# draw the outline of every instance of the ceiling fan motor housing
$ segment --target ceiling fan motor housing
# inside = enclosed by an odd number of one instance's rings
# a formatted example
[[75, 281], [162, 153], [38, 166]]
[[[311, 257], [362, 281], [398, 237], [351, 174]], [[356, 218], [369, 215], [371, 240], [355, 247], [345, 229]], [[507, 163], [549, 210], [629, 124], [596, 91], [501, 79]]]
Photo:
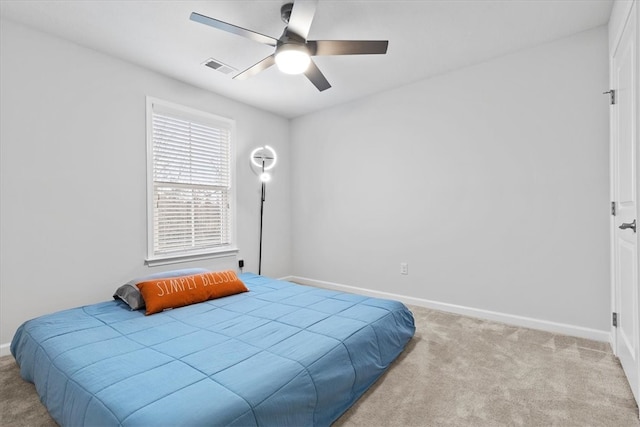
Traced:
[[293, 3], [286, 3], [281, 6], [281, 19], [287, 24], [289, 24], [289, 22], [293, 7]]

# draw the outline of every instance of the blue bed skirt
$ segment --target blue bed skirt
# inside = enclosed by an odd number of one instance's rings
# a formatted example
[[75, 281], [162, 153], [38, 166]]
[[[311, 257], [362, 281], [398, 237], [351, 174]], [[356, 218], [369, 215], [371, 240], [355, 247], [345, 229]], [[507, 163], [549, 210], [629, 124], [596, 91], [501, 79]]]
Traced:
[[404, 348], [415, 332], [413, 314], [400, 302], [304, 286], [247, 273], [239, 276], [251, 291], [147, 316], [141, 311], [132, 311], [121, 301], [111, 301], [62, 311], [25, 322], [18, 330], [11, 344], [11, 351], [20, 367], [22, 378], [35, 384], [38, 394], [51, 415], [62, 426], [328, 426], [353, 404], [384, 372]]

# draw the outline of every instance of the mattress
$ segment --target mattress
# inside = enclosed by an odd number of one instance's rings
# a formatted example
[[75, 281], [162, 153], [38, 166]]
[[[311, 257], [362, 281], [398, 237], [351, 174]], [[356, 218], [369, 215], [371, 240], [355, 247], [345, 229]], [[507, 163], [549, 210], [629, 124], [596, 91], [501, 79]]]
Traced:
[[20, 326], [10, 346], [24, 379], [34, 383], [41, 400], [55, 421], [64, 426], [202, 426], [326, 426], [331, 424], [376, 381], [402, 351], [415, 332], [413, 314], [400, 302], [316, 288], [246, 273], [239, 276], [250, 291], [146, 316], [143, 311], [132, 311], [121, 301], [114, 300], [67, 310], [33, 319]]

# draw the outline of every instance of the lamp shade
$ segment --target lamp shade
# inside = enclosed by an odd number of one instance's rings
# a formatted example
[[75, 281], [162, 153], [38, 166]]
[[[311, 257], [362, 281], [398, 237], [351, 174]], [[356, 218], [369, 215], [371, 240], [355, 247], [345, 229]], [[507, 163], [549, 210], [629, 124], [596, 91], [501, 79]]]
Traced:
[[265, 183], [270, 181], [271, 179], [271, 175], [267, 172], [263, 172], [259, 177], [261, 182], [263, 182]]

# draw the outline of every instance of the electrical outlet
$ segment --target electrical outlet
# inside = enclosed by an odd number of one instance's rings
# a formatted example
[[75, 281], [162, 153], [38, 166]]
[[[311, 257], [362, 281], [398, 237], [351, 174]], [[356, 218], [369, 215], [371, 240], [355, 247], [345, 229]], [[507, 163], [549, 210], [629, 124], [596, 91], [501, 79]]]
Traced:
[[408, 263], [404, 262], [403, 261], [400, 265], [400, 274], [404, 275], [408, 275]]

